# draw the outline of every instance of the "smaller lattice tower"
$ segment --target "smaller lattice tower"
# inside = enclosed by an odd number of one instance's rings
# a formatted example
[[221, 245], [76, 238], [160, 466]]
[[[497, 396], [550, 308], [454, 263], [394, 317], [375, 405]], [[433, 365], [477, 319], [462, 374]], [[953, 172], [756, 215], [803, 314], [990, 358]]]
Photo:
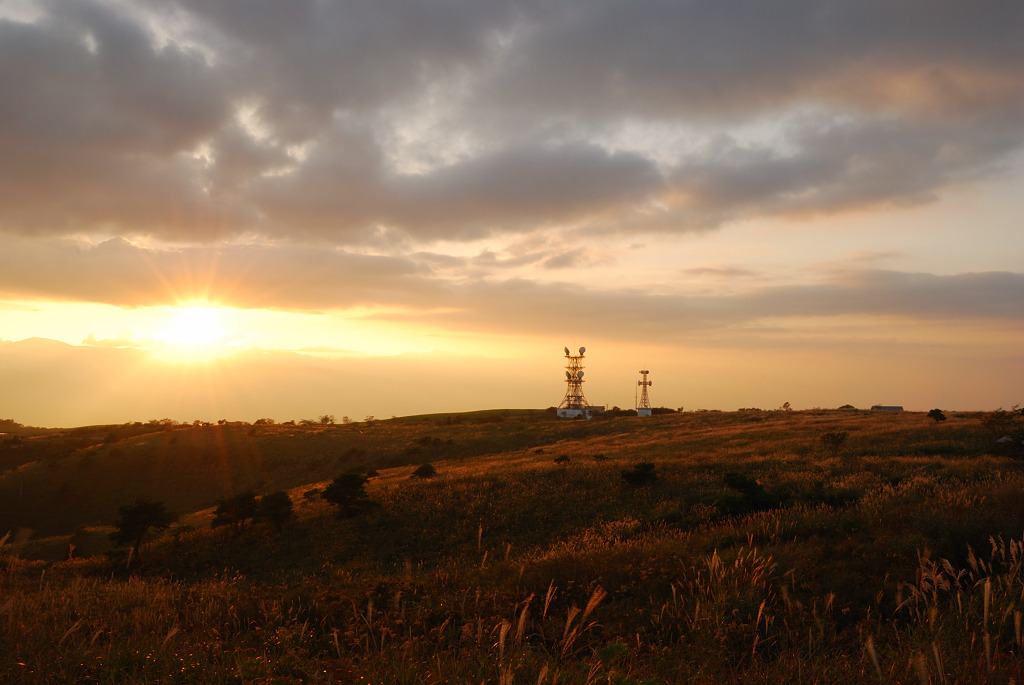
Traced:
[[637, 381], [637, 385], [642, 388], [639, 400], [637, 404], [637, 412], [638, 416], [651, 416], [652, 410], [648, 394], [648, 388], [654, 384], [647, 379], [650, 370], [639, 370], [643, 380]]
[[567, 360], [565, 373], [567, 386], [566, 394], [557, 409], [557, 415], [561, 417], [574, 418], [579, 416], [590, 417], [591, 408], [583, 394], [582, 387], [584, 374], [583, 369], [583, 360], [586, 348], [580, 346], [578, 355], [573, 355], [567, 347], [563, 349]]

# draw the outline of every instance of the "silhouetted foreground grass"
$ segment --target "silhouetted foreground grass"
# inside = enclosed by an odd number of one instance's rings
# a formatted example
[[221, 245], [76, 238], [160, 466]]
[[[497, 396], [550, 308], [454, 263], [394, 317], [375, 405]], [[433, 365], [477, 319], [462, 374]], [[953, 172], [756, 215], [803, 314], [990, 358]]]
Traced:
[[[209, 526], [212, 510], [192, 514], [145, 547], [145, 567], [129, 576], [122, 560], [100, 557], [51, 563], [3, 557], [0, 578], [0, 680], [14, 682], [486, 682], [553, 683], [730, 682], [931, 683], [1024, 681], [1022, 618], [1024, 599], [1024, 478], [1016, 460], [988, 453], [994, 441], [975, 416], [953, 415], [939, 426], [922, 414], [890, 416], [826, 411], [711, 413], [550, 425], [541, 419], [509, 433], [520, 437], [511, 450], [445, 460], [442, 443], [417, 439], [436, 431], [434, 423], [410, 424], [400, 440], [429, 448], [435, 478], [411, 478], [414, 465], [381, 468], [365, 489], [378, 506], [355, 518], [338, 518], [329, 503], [302, 494], [327, 482], [294, 487], [295, 520], [279, 534], [269, 524], [248, 526], [241, 535]], [[837, 457], [826, 455], [819, 436], [838, 429], [850, 434]], [[622, 473], [651, 472], [657, 478], [628, 479]], [[372, 451], [365, 452], [365, 465], [377, 465]], [[474, 427], [464, 439], [484, 439]], [[379, 446], [391, 459], [396, 447]]]

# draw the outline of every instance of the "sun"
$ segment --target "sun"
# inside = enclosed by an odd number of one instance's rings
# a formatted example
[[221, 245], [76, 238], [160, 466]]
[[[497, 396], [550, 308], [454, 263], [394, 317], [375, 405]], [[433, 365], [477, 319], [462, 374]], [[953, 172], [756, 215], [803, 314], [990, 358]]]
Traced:
[[179, 352], [206, 354], [223, 345], [226, 335], [218, 308], [206, 306], [183, 306], [175, 310], [168, 325], [158, 336], [159, 341]]

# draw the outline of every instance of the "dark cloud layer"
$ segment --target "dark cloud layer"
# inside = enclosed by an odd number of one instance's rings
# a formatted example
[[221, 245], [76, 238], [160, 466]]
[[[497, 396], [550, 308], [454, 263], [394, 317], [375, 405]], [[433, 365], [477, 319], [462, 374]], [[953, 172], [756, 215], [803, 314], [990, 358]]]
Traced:
[[9, 297], [105, 303], [124, 307], [172, 305], [182, 301], [205, 300], [246, 308], [314, 310], [401, 303], [411, 307], [428, 306], [441, 287], [428, 278], [429, 270], [407, 259], [354, 254], [338, 250], [298, 246], [153, 249], [139, 248], [118, 237], [97, 245], [83, 245], [69, 241], [31, 241], [15, 238], [7, 240], [7, 249], [0, 252], [0, 292]]
[[[599, 289], [559, 282], [543, 283], [517, 278], [492, 278], [493, 254], [461, 260], [423, 253], [403, 258], [357, 254], [340, 250], [292, 246], [245, 246], [218, 248], [146, 249], [116, 238], [90, 247], [67, 241], [31, 241], [14, 238], [0, 254], [0, 296], [18, 299], [93, 301], [126, 307], [164, 305], [198, 298], [238, 307], [306, 311], [380, 307], [384, 313], [368, 315], [390, 321], [419, 319], [428, 311], [432, 323], [457, 331], [558, 336], [569, 330], [596, 336], [684, 341], [688, 336], [777, 318], [862, 316], [910, 321], [999, 321], [1014, 326], [1024, 320], [1024, 274], [1004, 272], [969, 273], [945, 276], [859, 268], [831, 268], [810, 284], [749, 287], [724, 295], [695, 294], [678, 288], [658, 294], [613, 283]], [[570, 266], [588, 255], [572, 252], [530, 255], [529, 260], [549, 267]], [[731, 278], [748, 274], [732, 266], [714, 266], [715, 275]]]
[[874, 205], [927, 201], [947, 186], [991, 175], [1024, 144], [1024, 6], [1016, 2], [938, 2], [634, 3], [617, 0], [542, 2], [317, 2], [313, 0], [160, 0], [126, 5], [98, 0], [52, 0], [32, 23], [0, 18], [0, 230], [9, 234], [149, 235], [166, 240], [212, 241], [244, 233], [351, 245], [379, 240], [382, 230], [406, 240], [465, 239], [503, 231], [531, 232], [557, 226], [611, 230], [693, 230], [748, 216], [822, 213]]
[[974, 273], [947, 276], [868, 270], [837, 273], [818, 284], [764, 287], [728, 295], [692, 295], [683, 293], [656, 295], [644, 291], [621, 288], [602, 291], [583, 291], [571, 284], [542, 284], [521, 280], [474, 284], [460, 293], [463, 307], [451, 314], [436, 316], [451, 326], [472, 330], [487, 329], [507, 333], [526, 331], [555, 336], [567, 330], [594, 337], [616, 335], [625, 340], [650, 339], [665, 344], [684, 343], [709, 331], [726, 331], [755, 322], [794, 317], [814, 317], [824, 321], [841, 317], [890, 317], [894, 320], [946, 323], [953, 321], [1002, 321], [1017, 325], [1024, 320], [1024, 304], [1018, 294], [1024, 291], [1024, 274], [1000, 272]]

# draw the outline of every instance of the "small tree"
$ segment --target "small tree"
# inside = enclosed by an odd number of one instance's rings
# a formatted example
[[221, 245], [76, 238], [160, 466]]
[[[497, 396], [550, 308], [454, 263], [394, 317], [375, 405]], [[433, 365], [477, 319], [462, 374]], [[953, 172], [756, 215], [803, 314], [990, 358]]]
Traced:
[[318, 417], [318, 422], [322, 425], [335, 425], [335, 415], [325, 414]]
[[982, 420], [982, 424], [995, 435], [1005, 435], [1011, 432], [1014, 427], [1014, 420], [1018, 413], [1015, 405], [1012, 411], [1006, 411], [1001, 407], [993, 412], [989, 412]]
[[260, 497], [256, 507], [255, 518], [271, 522], [279, 534], [282, 530], [283, 526], [293, 518], [293, 504], [288, 494], [284, 491], [277, 491]]
[[220, 500], [214, 512], [214, 518], [211, 525], [215, 527], [230, 525], [234, 526], [236, 536], [241, 533], [246, 520], [254, 517], [257, 510], [256, 493], [250, 489], [231, 498]]
[[823, 445], [832, 458], [838, 458], [840, 448], [845, 442], [848, 436], [847, 432], [843, 431], [828, 431], [821, 436], [821, 440]]
[[373, 504], [365, 491], [365, 485], [368, 480], [364, 475], [355, 473], [346, 473], [334, 479], [331, 484], [326, 487], [322, 493], [322, 498], [338, 507], [338, 516], [345, 518], [354, 517], [370, 508]]
[[119, 511], [119, 518], [115, 524], [117, 530], [108, 536], [116, 545], [131, 545], [131, 557], [138, 559], [142, 541], [150, 529], [166, 529], [176, 520], [177, 516], [167, 511], [163, 502], [138, 499], [135, 504], [120, 506]]
[[936, 408], [929, 411], [927, 415], [930, 418], [934, 420], [936, 424], [946, 420], [947, 418], [941, 410]]

